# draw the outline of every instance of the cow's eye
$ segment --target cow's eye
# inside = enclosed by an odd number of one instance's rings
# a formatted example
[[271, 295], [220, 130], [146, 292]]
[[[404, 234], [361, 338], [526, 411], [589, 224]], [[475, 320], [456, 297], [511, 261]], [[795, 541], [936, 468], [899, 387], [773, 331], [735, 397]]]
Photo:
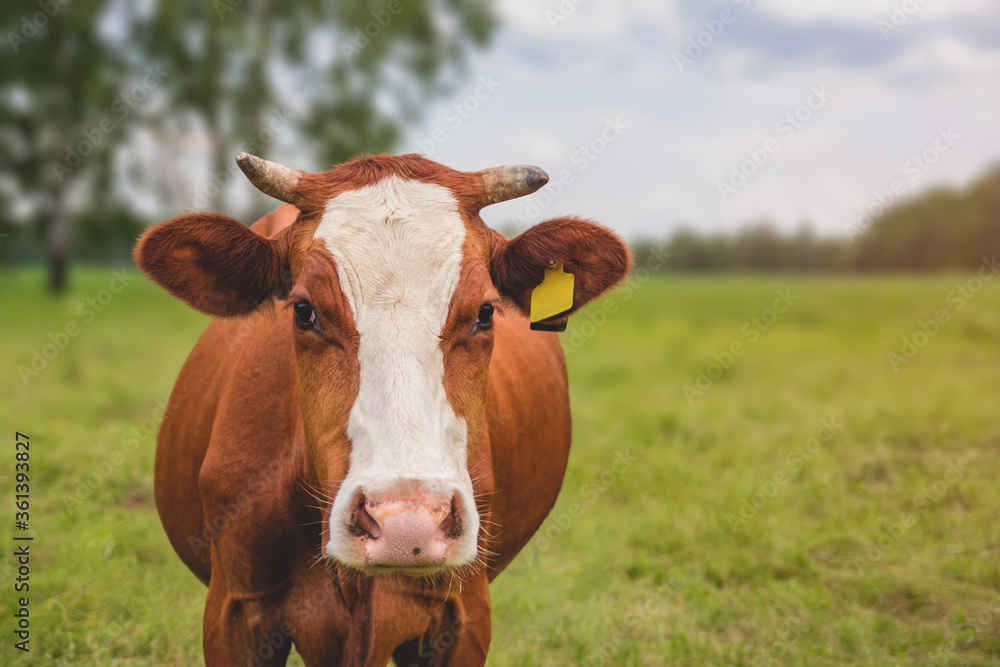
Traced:
[[478, 313], [476, 323], [477, 327], [481, 329], [490, 327], [492, 323], [495, 307], [490, 303], [484, 303], [481, 307]]
[[316, 318], [314, 309], [308, 302], [300, 301], [294, 304], [294, 315], [297, 326], [303, 329], [310, 329], [315, 327], [316, 323]]

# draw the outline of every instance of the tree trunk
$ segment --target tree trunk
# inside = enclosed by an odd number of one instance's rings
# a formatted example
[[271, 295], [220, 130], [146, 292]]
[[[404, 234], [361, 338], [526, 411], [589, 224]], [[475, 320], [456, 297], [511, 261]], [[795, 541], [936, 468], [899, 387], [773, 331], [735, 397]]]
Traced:
[[48, 233], [47, 259], [48, 265], [48, 289], [54, 293], [64, 293], [68, 285], [69, 232], [70, 222], [65, 200], [65, 186], [61, 181], [57, 181], [53, 190], [52, 213]]
[[226, 189], [230, 184], [232, 176], [228, 169], [230, 157], [229, 156], [228, 145], [225, 139], [221, 121], [218, 121], [208, 127], [211, 135], [211, 166], [212, 172], [211, 181], [219, 187], [212, 189], [214, 196], [208, 198], [209, 202], [208, 211], [226, 212]]
[[[225, 129], [226, 125], [224, 115], [223, 71], [225, 67], [225, 61], [223, 43], [224, 35], [221, 30], [210, 30], [208, 34], [206, 61], [213, 65], [209, 72], [213, 97], [205, 101], [208, 105], [205, 113], [210, 139], [210, 148], [211, 190], [214, 194], [208, 198], [208, 211], [226, 211], [226, 190], [230, 184], [233, 175], [227, 169], [229, 165], [228, 144]], [[209, 11], [207, 2], [204, 11]]]
[[[52, 184], [50, 208], [48, 209], [51, 215], [47, 235], [48, 289], [54, 293], [64, 293], [68, 285], [70, 218], [66, 196], [67, 185], [62, 176], [57, 175]], [[61, 77], [69, 77], [71, 58], [67, 51], [65, 35], [66, 29], [65, 16], [57, 13], [53, 18], [51, 25], [53, 43], [58, 45], [54, 54], [56, 70]], [[66, 86], [59, 86], [54, 93], [53, 107], [60, 111], [61, 118], [57, 121], [66, 141], [59, 141], [53, 152], [58, 154], [63, 145], [71, 144], [70, 129], [74, 123], [72, 117], [68, 115], [69, 99]]]

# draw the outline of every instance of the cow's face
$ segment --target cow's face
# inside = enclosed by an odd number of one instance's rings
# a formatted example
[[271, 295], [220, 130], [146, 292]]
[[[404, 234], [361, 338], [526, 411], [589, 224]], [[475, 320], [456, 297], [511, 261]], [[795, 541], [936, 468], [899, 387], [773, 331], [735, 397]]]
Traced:
[[527, 311], [531, 295], [552, 260], [575, 274], [574, 308], [541, 324], [558, 329], [570, 313], [618, 281], [628, 269], [628, 254], [618, 237], [598, 225], [573, 218], [546, 221], [509, 242], [485, 226], [478, 214], [483, 205], [533, 192], [548, 179], [536, 168], [500, 168], [474, 173], [456, 172], [417, 156], [361, 158], [322, 174], [305, 174], [241, 154], [239, 164], [261, 190], [300, 207], [299, 220], [268, 240], [224, 216], [191, 215], [177, 218], [148, 232], [137, 248], [137, 263], [160, 284], [203, 312], [223, 316], [252, 312], [275, 294], [284, 300], [283, 316], [294, 340], [299, 398], [311, 462], [324, 491], [333, 499], [325, 514], [324, 549], [326, 556], [368, 574], [398, 571], [421, 575], [473, 562], [480, 548], [480, 517], [473, 480], [490, 472], [473, 468], [484, 431], [489, 366], [495, 328], [503, 326], [502, 308]]

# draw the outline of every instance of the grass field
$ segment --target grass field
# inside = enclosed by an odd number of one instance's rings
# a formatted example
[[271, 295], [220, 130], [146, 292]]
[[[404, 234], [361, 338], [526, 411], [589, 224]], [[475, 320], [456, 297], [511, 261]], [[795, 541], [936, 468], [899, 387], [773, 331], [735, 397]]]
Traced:
[[[998, 665], [1000, 656], [1000, 280], [976, 292], [950, 293], [969, 276], [859, 279], [730, 276], [654, 278], [611, 295], [589, 312], [616, 311], [605, 318], [579, 314], [566, 334], [576, 435], [569, 470], [557, 508], [527, 551], [494, 584], [491, 665]], [[1, 272], [4, 419], [9, 461], [0, 466], [0, 488], [11, 498], [15, 429], [31, 435], [32, 508], [31, 665], [93, 664], [199, 665], [204, 591], [166, 543], [152, 503], [154, 433], [159, 408], [206, 320], [137, 276], [118, 295], [109, 292], [110, 268], [77, 269], [72, 294], [56, 301], [41, 292], [41, 273], [27, 270]], [[0, 664], [22, 664], [12, 645], [14, 594], [6, 583], [0, 602]], [[5, 582], [13, 573], [13, 508], [7, 500], [8, 515], [0, 524]], [[919, 320], [932, 320], [938, 310], [948, 317], [933, 336], [920, 335]], [[916, 342], [912, 361], [901, 354], [902, 336]], [[31, 367], [34, 351], [39, 372], [23, 381], [17, 367]], [[886, 356], [900, 353], [895, 371]]]

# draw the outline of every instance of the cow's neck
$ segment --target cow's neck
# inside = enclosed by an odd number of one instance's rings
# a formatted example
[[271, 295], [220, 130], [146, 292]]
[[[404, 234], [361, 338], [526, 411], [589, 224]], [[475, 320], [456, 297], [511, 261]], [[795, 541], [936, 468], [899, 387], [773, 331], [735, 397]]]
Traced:
[[487, 575], [484, 567], [432, 578], [418, 578], [389, 575], [375, 578], [356, 575], [337, 566], [340, 593], [351, 614], [351, 628], [344, 647], [345, 664], [385, 664], [398, 646], [410, 645], [417, 653], [430, 654], [439, 653], [458, 644], [466, 644], [475, 654], [481, 651], [484, 658], [489, 642], [490, 601]]

